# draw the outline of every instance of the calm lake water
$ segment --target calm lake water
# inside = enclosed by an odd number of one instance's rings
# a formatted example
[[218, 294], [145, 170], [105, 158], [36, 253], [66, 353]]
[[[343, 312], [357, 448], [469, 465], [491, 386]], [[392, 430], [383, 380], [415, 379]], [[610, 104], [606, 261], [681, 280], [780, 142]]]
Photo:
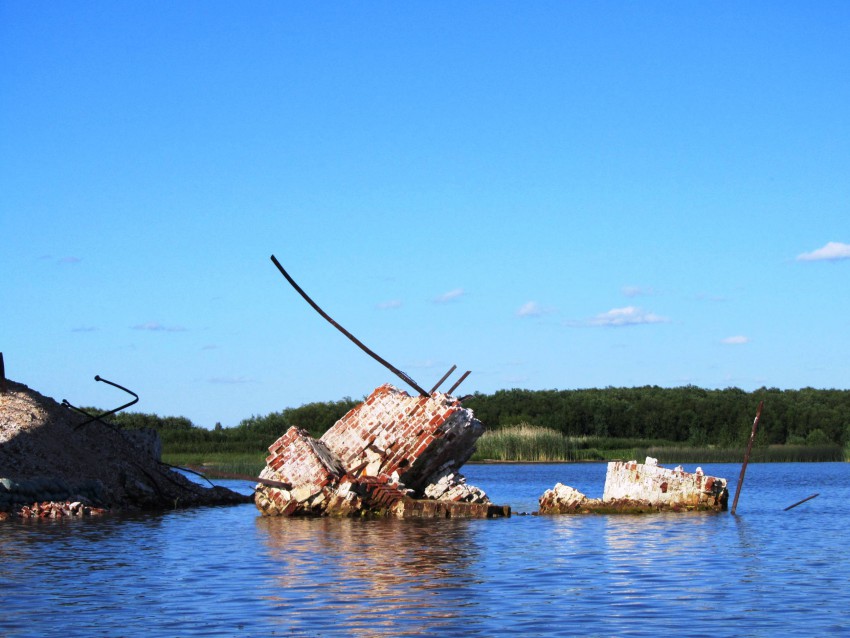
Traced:
[[[850, 635], [850, 463], [750, 464], [736, 514], [667, 514], [636, 516], [516, 516], [502, 520], [372, 521], [261, 518], [252, 505], [176, 511], [163, 514], [0, 524], [0, 636], [384, 636], [417, 635], [453, 636], [532, 635], [595, 636], [807, 636]], [[469, 482], [484, 489], [496, 503], [511, 505], [515, 512], [535, 511], [540, 494], [560, 481], [597, 498], [603, 493], [605, 464], [523, 465], [468, 465], [463, 470]], [[705, 464], [704, 472], [728, 478], [733, 496], [740, 465]], [[814, 493], [821, 495], [787, 512], [782, 509]], [[244, 492], [246, 483], [221, 481]]]

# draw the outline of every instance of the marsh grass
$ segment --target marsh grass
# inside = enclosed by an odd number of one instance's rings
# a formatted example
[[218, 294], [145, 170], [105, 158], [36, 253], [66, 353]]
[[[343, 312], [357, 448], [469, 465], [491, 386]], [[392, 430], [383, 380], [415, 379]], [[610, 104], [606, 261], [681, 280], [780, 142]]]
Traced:
[[[662, 464], [711, 463], [741, 463], [744, 456], [745, 448], [698, 447], [659, 440], [623, 439], [589, 436], [569, 437], [551, 428], [522, 424], [512, 427], [487, 431], [477, 442], [472, 462], [564, 462], [618, 460], [636, 460], [642, 463], [647, 456], [655, 458]], [[258, 476], [265, 465], [266, 452], [229, 452], [215, 451], [171, 452], [167, 448], [162, 460], [172, 465], [201, 469], [210, 478], [225, 473]], [[792, 445], [777, 445], [753, 448], [751, 462], [817, 462], [850, 460], [850, 449], [832, 445], [814, 446]]]
[[235, 474], [257, 477], [264, 467], [267, 453], [202, 452], [192, 453], [164, 453], [162, 459], [166, 463], [180, 467], [187, 467], [201, 472], [209, 478], [213, 478], [224, 473]]
[[521, 425], [486, 432], [476, 443], [476, 453], [472, 456], [472, 461], [506, 461], [551, 462], [594, 461], [607, 458], [602, 449], [610, 444], [610, 439], [584, 436], [578, 437], [568, 437], [554, 429], [526, 424]]
[[543, 427], [522, 424], [518, 426], [485, 432], [477, 441], [475, 453], [471, 460], [519, 461], [561, 461], [578, 460], [576, 445], [571, 445], [569, 440], [557, 431]]
[[[525, 424], [486, 432], [477, 442], [477, 449], [471, 461], [559, 462], [605, 460], [636, 460], [642, 463], [647, 456], [655, 458], [662, 464], [683, 463], [737, 463], [743, 460], [745, 449], [741, 447], [690, 446], [667, 441], [649, 441], [637, 439], [621, 439], [606, 437], [568, 437], [553, 429]], [[754, 448], [749, 459], [753, 462], [814, 462], [845, 461], [848, 457], [848, 451], [837, 445], [808, 446], [798, 445], [776, 445]]]
[[[661, 448], [651, 447], [641, 450], [635, 450], [635, 458], [643, 459], [647, 456], [655, 458], [661, 463], [742, 463], [746, 451], [744, 447], [738, 448], [722, 448], [710, 447], [689, 447]], [[754, 447], [749, 460], [757, 463], [776, 462], [840, 462], [846, 460], [842, 447], [829, 445], [819, 446], [773, 445], [766, 447]]]

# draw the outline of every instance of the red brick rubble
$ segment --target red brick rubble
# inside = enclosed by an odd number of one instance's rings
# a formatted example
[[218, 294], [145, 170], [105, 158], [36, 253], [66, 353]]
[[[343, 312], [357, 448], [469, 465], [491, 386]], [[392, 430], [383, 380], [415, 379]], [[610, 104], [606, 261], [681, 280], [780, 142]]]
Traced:
[[319, 439], [312, 438], [306, 431], [293, 426], [269, 447], [266, 467], [259, 477], [288, 484], [290, 488], [257, 485], [255, 503], [264, 515], [323, 515], [344, 516], [367, 515], [406, 517], [490, 517], [510, 515], [510, 508], [492, 505], [484, 492], [467, 484], [457, 470], [473, 455], [475, 442], [485, 429], [468, 408], [463, 408], [458, 400], [446, 394], [435, 393], [428, 397], [412, 396], [388, 384], [378, 388], [361, 404], [351, 410]]

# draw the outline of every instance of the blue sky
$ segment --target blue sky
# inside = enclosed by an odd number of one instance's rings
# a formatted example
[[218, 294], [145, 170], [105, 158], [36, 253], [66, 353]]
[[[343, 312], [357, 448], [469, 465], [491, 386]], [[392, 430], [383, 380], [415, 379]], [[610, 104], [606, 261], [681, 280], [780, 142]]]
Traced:
[[119, 406], [125, 395], [92, 380], [96, 373], [139, 393], [138, 410], [187, 417], [207, 427], [310, 402], [364, 396], [384, 381], [404, 385], [322, 320], [288, 285], [268, 259], [273, 253], [320, 306], [367, 345], [429, 389], [452, 364], [473, 372], [457, 393], [520, 387], [533, 389], [692, 384], [707, 388], [850, 388], [850, 4], [843, 2], [660, 3], [558, 2], [377, 3], [3, 2], [0, 9], [0, 339], [8, 377], [76, 405]]

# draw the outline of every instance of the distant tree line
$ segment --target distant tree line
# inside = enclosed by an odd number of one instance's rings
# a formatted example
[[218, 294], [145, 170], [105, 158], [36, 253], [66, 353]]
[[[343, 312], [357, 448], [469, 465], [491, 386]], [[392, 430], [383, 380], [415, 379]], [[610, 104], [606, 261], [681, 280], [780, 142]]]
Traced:
[[225, 428], [218, 424], [212, 430], [196, 426], [186, 417], [161, 417], [156, 415], [136, 412], [121, 412], [109, 418], [112, 423], [120, 428], [150, 428], [158, 430], [165, 452], [235, 452], [242, 453], [263, 452], [292, 425], [306, 430], [317, 438], [359, 402], [347, 397], [338, 401], [308, 403], [296, 408], [289, 408], [263, 416], [252, 416], [243, 420], [235, 427]]
[[758, 439], [761, 444], [818, 445], [831, 444], [850, 445], [850, 391], [806, 388], [799, 390], [759, 389], [749, 393], [737, 388], [708, 390], [693, 386], [670, 388], [644, 387], [571, 390], [502, 390], [489, 395], [475, 394], [463, 401], [488, 428], [495, 429], [522, 423], [551, 428], [568, 436], [590, 436], [635, 439], [657, 439], [687, 443], [694, 446], [715, 445], [727, 447], [744, 445], [749, 437], [759, 401], [764, 400]]
[[[471, 409], [489, 431], [525, 423], [554, 430], [570, 437], [590, 436], [617, 439], [666, 441], [698, 446], [743, 447], [748, 439], [759, 401], [764, 400], [757, 441], [758, 445], [833, 445], [850, 446], [850, 390], [822, 390], [810, 388], [790, 391], [764, 387], [750, 393], [736, 388], [708, 390], [693, 386], [670, 388], [644, 387], [571, 390], [501, 390], [491, 394], [476, 393], [464, 399], [464, 406]], [[262, 452], [291, 426], [296, 425], [317, 438], [359, 402], [347, 397], [338, 401], [311, 403], [262, 416], [251, 416], [234, 427], [224, 428], [219, 424], [212, 430], [196, 426], [186, 417], [167, 417], [135, 412], [118, 413], [109, 419], [121, 428], [153, 428], [159, 431], [166, 452]]]

